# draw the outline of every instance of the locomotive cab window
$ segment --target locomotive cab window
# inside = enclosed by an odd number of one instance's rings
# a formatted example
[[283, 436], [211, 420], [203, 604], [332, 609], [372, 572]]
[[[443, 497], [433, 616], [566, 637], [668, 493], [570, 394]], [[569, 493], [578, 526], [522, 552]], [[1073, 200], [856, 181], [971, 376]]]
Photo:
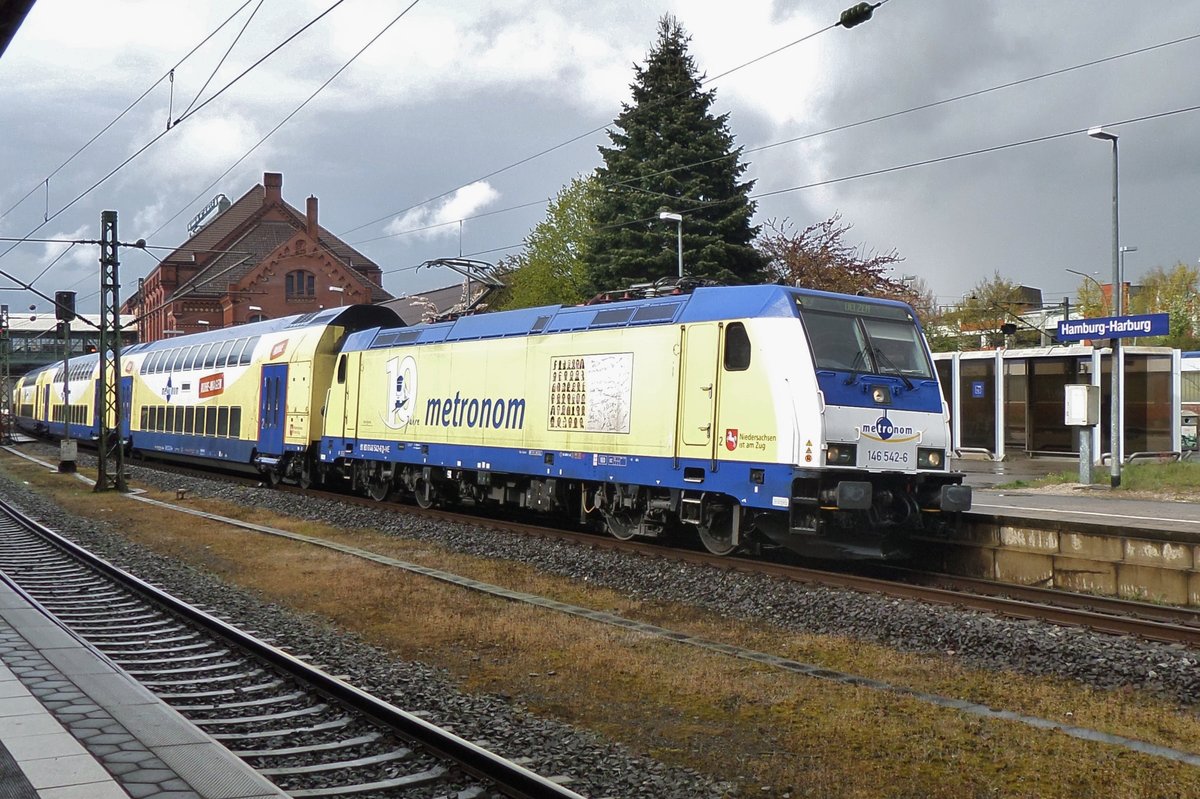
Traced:
[[909, 312], [900, 307], [855, 301], [804, 297], [798, 304], [816, 368], [926, 379], [932, 378], [933, 370], [914, 319]]
[[725, 331], [724, 354], [724, 367], [726, 371], [743, 371], [749, 368], [751, 360], [751, 344], [743, 323], [735, 322], [727, 326]]
[[341, 354], [339, 358], [337, 372], [337, 383], [340, 385], [345, 383], [347, 370], [347, 354]]

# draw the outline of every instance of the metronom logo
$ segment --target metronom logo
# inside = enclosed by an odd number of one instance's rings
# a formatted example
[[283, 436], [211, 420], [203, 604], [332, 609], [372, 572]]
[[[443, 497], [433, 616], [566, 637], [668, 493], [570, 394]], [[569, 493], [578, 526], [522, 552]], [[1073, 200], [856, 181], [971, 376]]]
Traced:
[[484, 398], [462, 398], [459, 391], [452, 397], [428, 399], [426, 405], [425, 424], [447, 427], [490, 427], [496, 429], [523, 429], [526, 402], [524, 399]]

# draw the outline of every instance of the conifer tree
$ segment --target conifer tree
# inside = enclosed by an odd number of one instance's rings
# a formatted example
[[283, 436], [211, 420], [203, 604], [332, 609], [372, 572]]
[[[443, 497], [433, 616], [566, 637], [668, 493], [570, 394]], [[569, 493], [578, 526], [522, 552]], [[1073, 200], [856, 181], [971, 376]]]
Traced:
[[742, 181], [741, 147], [736, 147], [728, 127], [728, 113], [715, 116], [710, 111], [716, 92], [702, 90], [702, 79], [688, 50], [689, 38], [675, 17], [665, 16], [659, 21], [658, 38], [643, 67], [636, 65], [631, 104], [626, 104], [608, 134], [613, 146], [599, 148], [605, 164], [596, 171], [603, 188], [596, 210], [597, 231], [588, 261], [592, 283], [599, 290], [620, 288], [627, 284], [677, 275], [677, 223], [660, 221], [659, 213], [664, 210], [682, 214], [684, 273], [732, 283], [756, 282], [762, 275], [765, 259], [751, 246], [759, 228], [750, 224], [755, 205], [747, 198], [754, 181]]

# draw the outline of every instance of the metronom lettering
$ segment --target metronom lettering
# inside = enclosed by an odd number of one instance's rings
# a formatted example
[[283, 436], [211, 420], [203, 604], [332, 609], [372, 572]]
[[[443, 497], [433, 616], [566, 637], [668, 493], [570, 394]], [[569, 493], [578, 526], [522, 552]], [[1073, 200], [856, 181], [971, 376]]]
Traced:
[[453, 397], [427, 399], [425, 424], [447, 427], [491, 427], [495, 429], [523, 429], [526, 400], [522, 399], [508, 399], [498, 398], [492, 399], [462, 398], [458, 391]]

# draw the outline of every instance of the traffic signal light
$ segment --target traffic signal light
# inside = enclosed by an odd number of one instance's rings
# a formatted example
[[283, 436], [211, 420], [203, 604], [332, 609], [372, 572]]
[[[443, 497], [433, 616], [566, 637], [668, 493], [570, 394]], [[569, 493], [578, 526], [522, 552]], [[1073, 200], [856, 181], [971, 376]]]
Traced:
[[68, 322], [73, 321], [76, 317], [75, 306], [76, 292], [72, 291], [56, 291], [55, 296], [55, 318], [60, 321]]

